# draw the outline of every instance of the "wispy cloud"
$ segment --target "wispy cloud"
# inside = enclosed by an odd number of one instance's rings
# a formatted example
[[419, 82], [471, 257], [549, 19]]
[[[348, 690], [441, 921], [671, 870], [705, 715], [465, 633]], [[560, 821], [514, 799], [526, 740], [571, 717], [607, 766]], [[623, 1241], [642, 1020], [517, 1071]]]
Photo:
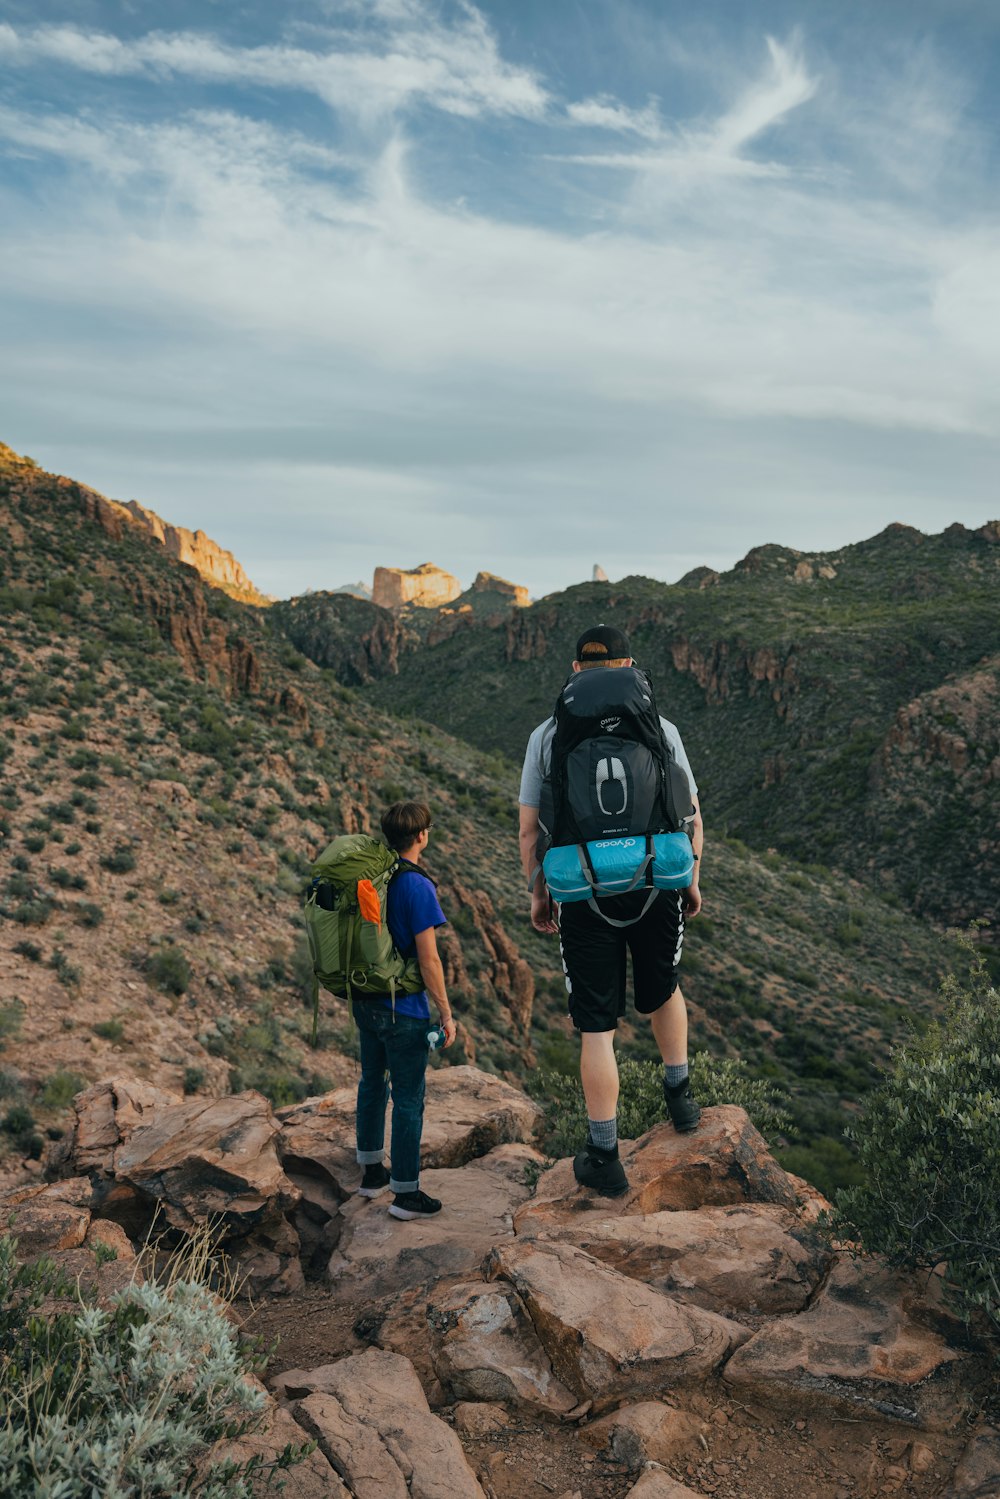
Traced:
[[[926, 432], [950, 442], [995, 441], [1000, 434], [1000, 307], [994, 274], [1000, 230], [981, 205], [986, 174], [969, 178], [962, 208], [936, 194], [956, 153], [972, 173], [954, 79], [924, 59], [861, 81], [801, 38], [760, 40], [756, 65], [740, 70], [741, 49], [678, 105], [679, 90], [646, 86], [626, 100], [560, 73], [508, 57], [484, 15], [467, 3], [443, 11], [420, 0], [328, 0], [317, 23], [266, 45], [237, 45], [206, 33], [157, 31], [131, 38], [69, 26], [0, 27], [0, 56], [46, 86], [10, 92], [0, 114], [0, 140], [16, 169], [0, 179], [0, 308], [7, 321], [8, 409], [46, 414], [57, 406], [137, 464], [147, 493], [178, 482], [177, 431], [213, 481], [183, 491], [210, 507], [227, 488], [288, 509], [283, 481], [313, 527], [328, 525], [326, 497], [307, 498], [325, 474], [333, 495], [354, 495], [356, 524], [378, 524], [376, 494], [391, 495], [393, 536], [418, 536], [425, 515], [456, 545], [480, 546], [497, 515], [559, 554], [561, 534], [547, 507], [574, 502], [581, 548], [604, 536], [610, 494], [622, 527], [691, 526], [678, 495], [731, 493], [803, 513], [796, 496], [816, 485], [816, 448], [786, 434], [827, 428], [894, 445], [885, 463], [918, 489], [927, 471], [908, 456]], [[922, 117], [934, 161], [923, 178], [905, 148], [907, 122]], [[800, 459], [749, 472], [774, 424]], [[144, 80], [142, 109], [124, 78]]]
[[547, 93], [531, 70], [506, 64], [482, 15], [469, 5], [451, 27], [436, 20], [424, 6], [396, 4], [374, 12], [378, 20], [396, 24], [375, 36], [368, 27], [359, 36], [340, 32], [315, 50], [285, 45], [242, 47], [227, 45], [207, 34], [155, 32], [129, 40], [68, 25], [40, 27], [20, 33], [9, 25], [0, 25], [0, 57], [11, 64], [57, 63], [101, 76], [182, 77], [207, 83], [254, 85], [312, 92], [334, 109], [365, 115], [393, 112], [409, 101], [423, 101], [444, 112], [471, 117], [486, 114], [538, 117], [546, 107]]

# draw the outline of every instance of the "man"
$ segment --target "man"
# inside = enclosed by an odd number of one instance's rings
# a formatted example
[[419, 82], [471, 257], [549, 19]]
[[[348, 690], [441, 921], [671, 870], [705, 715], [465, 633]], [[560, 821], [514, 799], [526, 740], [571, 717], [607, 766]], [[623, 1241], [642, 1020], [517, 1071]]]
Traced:
[[[431, 815], [426, 804], [411, 801], [392, 804], [381, 818], [382, 833], [389, 846], [398, 852], [403, 867], [390, 882], [386, 904], [386, 920], [396, 947], [403, 959], [416, 957], [426, 988], [415, 994], [355, 999], [354, 1012], [359, 1034], [361, 1069], [356, 1112], [357, 1160], [364, 1168], [359, 1194], [375, 1198], [388, 1186], [395, 1195], [388, 1213], [403, 1220], [430, 1217], [441, 1210], [442, 1202], [419, 1190], [419, 1171], [430, 1014], [429, 996], [434, 999], [447, 1048], [454, 1042], [456, 1033], [437, 947], [436, 928], [446, 923], [432, 880], [417, 867], [430, 839]], [[389, 1172], [384, 1165], [385, 1115], [391, 1081], [393, 1107]]]
[[[661, 717], [661, 731], [677, 762], [688, 776], [695, 814], [690, 833], [695, 860], [691, 885], [683, 891], [661, 890], [643, 914], [649, 894], [645, 889], [597, 900], [598, 912], [586, 900], [554, 908], [540, 871], [536, 874], [531, 891], [531, 922], [539, 932], [559, 933], [571, 1016], [581, 1036], [581, 1080], [588, 1112], [588, 1140], [573, 1164], [578, 1182], [608, 1196], [622, 1195], [629, 1185], [618, 1155], [617, 1130], [618, 1072], [613, 1043], [618, 1019], [625, 1013], [626, 953], [631, 952], [636, 1010], [648, 1015], [664, 1066], [663, 1086], [667, 1108], [675, 1128], [683, 1133], [697, 1129], [701, 1112], [691, 1093], [688, 1074], [687, 1012], [678, 977], [685, 921], [701, 910], [699, 880], [703, 832], [695, 782], [676, 726]], [[526, 880], [537, 870], [536, 847], [543, 782], [550, 772], [555, 719], [551, 718], [534, 729], [527, 746], [520, 788], [520, 850]], [[631, 645], [623, 631], [602, 624], [584, 631], [577, 644], [573, 672], [632, 667]], [[613, 926], [605, 918], [633, 924]]]

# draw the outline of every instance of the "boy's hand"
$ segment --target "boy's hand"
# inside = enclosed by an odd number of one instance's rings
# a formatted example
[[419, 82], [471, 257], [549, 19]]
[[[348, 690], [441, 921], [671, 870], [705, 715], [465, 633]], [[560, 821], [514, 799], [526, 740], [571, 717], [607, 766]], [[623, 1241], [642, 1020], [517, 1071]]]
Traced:
[[447, 1049], [456, 1040], [457, 1030], [456, 1024], [453, 1018], [449, 1017], [448, 1019], [441, 1022], [444, 1033], [443, 1049]]
[[702, 907], [702, 900], [698, 884], [693, 884], [682, 892], [682, 903], [685, 920], [697, 916]]

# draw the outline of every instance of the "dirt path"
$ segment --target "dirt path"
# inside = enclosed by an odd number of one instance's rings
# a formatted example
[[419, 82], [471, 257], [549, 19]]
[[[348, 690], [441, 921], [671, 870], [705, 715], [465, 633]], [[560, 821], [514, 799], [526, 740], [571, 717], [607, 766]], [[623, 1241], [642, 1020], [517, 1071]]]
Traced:
[[[670, 1402], [709, 1423], [704, 1443], [667, 1467], [672, 1476], [710, 1499], [869, 1499], [888, 1494], [904, 1499], [949, 1499], [952, 1472], [968, 1433], [919, 1433], [894, 1423], [832, 1417], [824, 1413], [802, 1419], [772, 1410], [755, 1401], [736, 1400], [723, 1382], [711, 1381], [700, 1388], [671, 1391]], [[557, 1499], [578, 1493], [581, 1499], [623, 1499], [638, 1475], [608, 1454], [589, 1447], [577, 1425], [510, 1414], [505, 1428], [479, 1437], [458, 1431], [467, 1456], [490, 1499]], [[261, 1301], [247, 1319], [247, 1330], [276, 1345], [268, 1374], [331, 1362], [367, 1347], [385, 1304], [339, 1300], [323, 1287], [309, 1286], [301, 1296]], [[447, 1407], [439, 1412], [446, 1420], [454, 1418]]]

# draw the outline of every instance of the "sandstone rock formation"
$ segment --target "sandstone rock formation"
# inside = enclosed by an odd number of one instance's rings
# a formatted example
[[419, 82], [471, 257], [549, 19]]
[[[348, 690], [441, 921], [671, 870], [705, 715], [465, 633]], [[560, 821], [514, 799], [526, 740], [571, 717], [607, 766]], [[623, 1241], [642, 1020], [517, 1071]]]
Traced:
[[[351, 1135], [353, 1090], [341, 1089], [273, 1115], [260, 1095], [190, 1100], [123, 1077], [87, 1090], [76, 1098], [77, 1126], [62, 1159], [63, 1179], [21, 1188], [0, 1202], [0, 1215], [14, 1214], [23, 1258], [47, 1253], [105, 1303], [144, 1267], [131, 1248], [157, 1201], [180, 1233], [214, 1215], [227, 1230], [226, 1246], [251, 1273], [253, 1289], [299, 1291], [297, 1228], [307, 1207], [319, 1236], [304, 1244], [308, 1269], [331, 1276], [303, 1307], [306, 1318], [337, 1312], [370, 1347], [364, 1353], [337, 1351], [317, 1367], [285, 1368], [271, 1382], [280, 1402], [232, 1455], [271, 1457], [286, 1443], [314, 1438], [318, 1450], [290, 1475], [288, 1493], [339, 1499], [486, 1499], [533, 1491], [486, 1480], [494, 1467], [469, 1461], [496, 1443], [513, 1459], [521, 1433], [549, 1432], [585, 1474], [594, 1462], [642, 1499], [776, 1497], [757, 1458], [763, 1440], [796, 1442], [815, 1426], [828, 1471], [800, 1468], [803, 1494], [911, 1492], [923, 1499], [988, 1494], [998, 1450], [997, 1432], [980, 1424], [958, 1468], [965, 1424], [981, 1404], [985, 1367], [927, 1280], [890, 1271], [877, 1259], [852, 1261], [815, 1236], [813, 1199], [780, 1169], [740, 1109], [709, 1108], [694, 1138], [658, 1126], [622, 1152], [633, 1185], [624, 1200], [608, 1200], [577, 1188], [568, 1160], [543, 1173], [536, 1187], [535, 1106], [497, 1078], [460, 1066], [429, 1075], [426, 1187], [446, 1204], [433, 1219], [402, 1223], [386, 1214], [386, 1200], [360, 1198]], [[739, 1419], [748, 1432], [741, 1448], [735, 1435], [715, 1461], [711, 1453]], [[854, 1426], [869, 1434], [848, 1458]], [[591, 1492], [579, 1477], [565, 1492]]]
[[371, 595], [373, 603], [384, 608], [397, 610], [406, 606], [436, 608], [454, 601], [463, 590], [457, 578], [428, 562], [410, 570], [390, 567], [376, 567]]
[[246, 602], [265, 605], [270, 601], [254, 585], [232, 553], [222, 548], [201, 530], [193, 531], [167, 523], [153, 511], [131, 499], [120, 507], [128, 513], [133, 525], [164, 546], [169, 555], [194, 567], [203, 578], [224, 588]]
[[408, 1358], [390, 1352], [373, 1349], [315, 1370], [284, 1377], [279, 1386], [286, 1398], [293, 1399], [292, 1412], [298, 1422], [319, 1443], [319, 1449], [345, 1480], [354, 1499], [486, 1499], [467, 1462], [458, 1439], [445, 1423], [431, 1413], [424, 1391]]
[[911, 1280], [894, 1275], [879, 1264], [855, 1264], [846, 1259], [837, 1265], [815, 1302], [797, 1317], [776, 1319], [759, 1332], [728, 1362], [723, 1376], [735, 1386], [765, 1394], [769, 1402], [796, 1408], [815, 1408], [818, 1402], [853, 1412], [874, 1411], [930, 1429], [946, 1429], [960, 1417], [971, 1401], [976, 1376], [975, 1361], [948, 1345], [943, 1336], [917, 1319], [920, 1302]]
[[472, 593], [495, 595], [510, 602], [514, 607], [527, 607], [531, 602], [529, 590], [525, 587], [513, 583], [488, 571], [479, 571], [476, 576], [471, 589]]
[[592, 574], [592, 582], [608, 582], [608, 576], [604, 568], [599, 564], [594, 563]]

